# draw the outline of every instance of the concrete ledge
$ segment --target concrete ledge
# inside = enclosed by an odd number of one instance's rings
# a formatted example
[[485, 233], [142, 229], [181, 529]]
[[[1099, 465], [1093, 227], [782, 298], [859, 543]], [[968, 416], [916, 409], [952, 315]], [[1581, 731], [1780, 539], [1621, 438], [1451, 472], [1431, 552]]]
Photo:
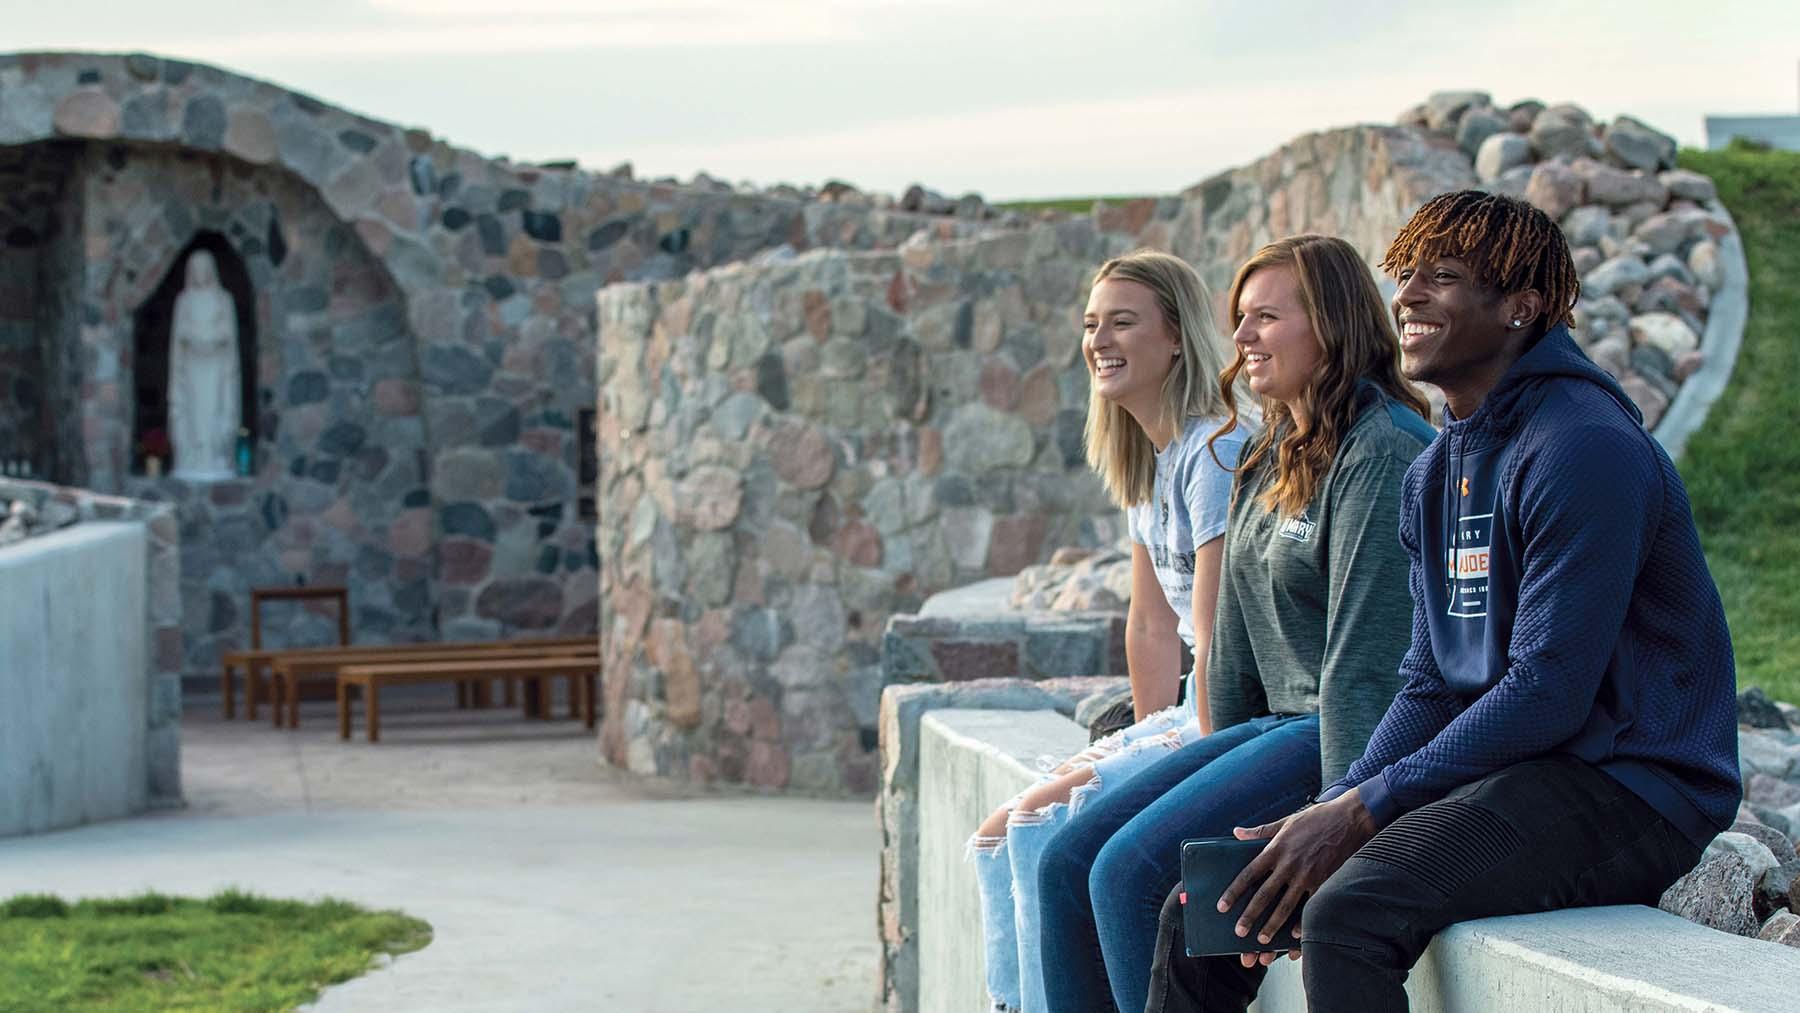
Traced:
[[0, 835], [32, 833], [133, 814], [146, 808], [151, 784], [147, 742], [151, 704], [145, 657], [147, 533], [143, 523], [86, 522], [0, 549], [0, 701]]
[[[1413, 1013], [1485, 1013], [1493, 1010], [1598, 1013], [1713, 1010], [1774, 1011], [1800, 1009], [1800, 950], [1725, 934], [1647, 907], [1608, 907], [1474, 921], [1453, 926], [1434, 941], [1407, 983]], [[985, 1008], [979, 909], [972, 868], [961, 859], [965, 839], [982, 817], [1036, 776], [1032, 760], [1039, 755], [1067, 756], [1086, 740], [1079, 727], [1055, 712], [936, 710], [918, 722], [918, 1009], [927, 1013]], [[1284, 961], [1272, 969], [1255, 1009], [1265, 1013], [1299, 1013], [1306, 1009], [1297, 964]]]
[[[1113, 692], [1126, 681], [1121, 677], [1085, 677], [1041, 680], [993, 679], [964, 682], [888, 686], [881, 697], [879, 724], [881, 787], [876, 808], [882, 843], [878, 897], [878, 919], [882, 950], [875, 1008], [883, 1013], [904, 1013], [918, 1008], [920, 900], [920, 819], [921, 723], [926, 715], [941, 710], [996, 710], [1014, 714], [1039, 711], [1073, 715], [1080, 701], [1095, 693]], [[987, 791], [1003, 789], [1009, 777], [1024, 776], [1021, 769], [998, 775]], [[1052, 750], [1065, 746], [1057, 733], [1037, 747]], [[1077, 726], [1075, 748], [1086, 741]]]
[[1748, 271], [1740, 232], [1722, 202], [1710, 202], [1708, 212], [1731, 223], [1731, 231], [1718, 241], [1719, 261], [1723, 277], [1720, 289], [1714, 296], [1700, 347], [1704, 359], [1700, 370], [1684, 382], [1653, 434], [1673, 460], [1679, 461], [1689, 438], [1701, 427], [1711, 407], [1727, 387], [1739, 353], [1748, 312]]
[[[185, 656], [182, 621], [180, 524], [173, 504], [143, 501], [21, 479], [0, 477], [0, 499], [25, 501], [40, 510], [73, 510], [82, 525], [97, 522], [133, 522], [140, 525], [146, 537], [143, 563], [139, 570], [139, 614], [121, 617], [121, 622], [131, 624], [143, 641], [140, 675], [148, 698], [142, 742], [148, 779], [148, 804], [156, 808], [182, 805], [180, 766], [181, 673]], [[8, 624], [0, 614], [0, 687], [8, 680], [6, 663], [17, 655], [14, 644], [29, 644], [45, 637], [45, 628], [20, 619]], [[123, 573], [109, 572], [106, 581], [117, 581]], [[22, 545], [37, 544], [42, 538], [31, 538]], [[0, 766], [0, 778], [8, 771]]]
[[973, 864], [966, 860], [964, 844], [977, 825], [999, 804], [1036, 781], [1038, 757], [1054, 754], [1057, 762], [1087, 745], [1087, 736], [1080, 726], [1053, 711], [937, 710], [921, 720], [919, 814], [919, 1011], [958, 1013], [983, 1008], [985, 972], [980, 911]]

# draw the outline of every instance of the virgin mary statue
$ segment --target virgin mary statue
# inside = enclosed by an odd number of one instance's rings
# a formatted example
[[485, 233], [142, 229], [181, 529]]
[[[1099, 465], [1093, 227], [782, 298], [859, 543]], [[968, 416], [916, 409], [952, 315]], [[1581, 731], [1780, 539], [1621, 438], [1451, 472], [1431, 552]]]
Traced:
[[236, 309], [231, 296], [220, 286], [215, 261], [210, 253], [198, 249], [187, 258], [184, 285], [175, 302], [171, 346], [168, 409], [176, 477], [207, 481], [225, 479], [234, 476], [233, 460], [241, 416], [241, 396]]

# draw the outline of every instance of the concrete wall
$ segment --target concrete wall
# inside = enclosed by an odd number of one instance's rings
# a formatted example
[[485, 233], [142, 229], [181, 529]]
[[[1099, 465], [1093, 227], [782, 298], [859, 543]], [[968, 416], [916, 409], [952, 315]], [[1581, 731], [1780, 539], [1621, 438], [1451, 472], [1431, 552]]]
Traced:
[[[900, 1013], [918, 1008], [922, 910], [920, 809], [922, 800], [920, 724], [928, 714], [941, 710], [987, 710], [1013, 713], [1043, 711], [1071, 714], [1095, 694], [1114, 694], [1127, 680], [1117, 677], [1081, 677], [1037, 680], [987, 679], [955, 683], [924, 683], [890, 686], [881, 694], [879, 744], [882, 777], [877, 809], [882, 841], [878, 914], [883, 949], [874, 1009], [887, 1013]], [[1010, 775], [995, 774], [997, 785]]]
[[146, 747], [150, 695], [146, 680], [145, 596], [149, 538], [143, 523], [117, 521], [86, 523], [0, 549], [0, 658], [0, 817], [0, 836], [49, 830], [139, 812], [147, 805], [149, 781]]
[[965, 854], [965, 841], [996, 804], [1018, 793], [1038, 779], [1034, 761], [1042, 754], [1068, 756], [1088, 744], [1084, 730], [1054, 711], [938, 710], [925, 715], [920, 723], [919, 866], [921, 894], [919, 906], [918, 948], [921, 971], [918, 1009], [923, 1013], [962, 1013], [979, 1007], [986, 990], [981, 920], [974, 867]]
[[[0, 477], [0, 501], [22, 501], [32, 506], [42, 518], [57, 512], [83, 522], [127, 522], [140, 524], [147, 535], [146, 562], [137, 581], [141, 588], [135, 611], [116, 611], [102, 629], [130, 625], [143, 645], [135, 672], [149, 704], [142, 714], [142, 755], [149, 800], [152, 805], [178, 805], [182, 795], [180, 769], [181, 672], [184, 653], [180, 530], [174, 506], [99, 494], [88, 490]], [[0, 666], [13, 656], [12, 644], [29, 642], [10, 635], [0, 639]], [[0, 582], [0, 601], [10, 610], [15, 594]], [[18, 629], [28, 638], [42, 638], [42, 628], [28, 624]], [[5, 685], [7, 668], [0, 668], [0, 686]], [[33, 538], [22, 544], [35, 545], [41, 539]]]
[[[1491, 1010], [1603, 1013], [1675, 1010], [1784, 1010], [1795, 1008], [1794, 983], [1800, 980], [1800, 950], [1716, 931], [1648, 907], [1609, 907], [1474, 921], [1453, 926], [1434, 941], [1407, 983], [1414, 1013], [1484, 1013]], [[979, 908], [972, 867], [961, 860], [962, 848], [971, 828], [1033, 776], [1032, 760], [1043, 754], [1066, 756], [1086, 740], [1080, 728], [1054, 712], [939, 709], [918, 721], [918, 1005], [889, 1005], [890, 1009], [963, 1011], [985, 1007]], [[1271, 971], [1255, 1009], [1265, 1013], [1304, 1013], [1298, 964], [1284, 961]]]

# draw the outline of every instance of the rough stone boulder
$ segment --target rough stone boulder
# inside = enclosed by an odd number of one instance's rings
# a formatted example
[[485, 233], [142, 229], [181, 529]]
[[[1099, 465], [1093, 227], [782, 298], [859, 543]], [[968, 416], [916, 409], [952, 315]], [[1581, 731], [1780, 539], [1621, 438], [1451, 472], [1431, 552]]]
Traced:
[[1011, 599], [1012, 608], [1079, 612], [1123, 611], [1128, 604], [1130, 595], [1129, 577], [1130, 557], [1118, 549], [1084, 550], [1065, 548], [1058, 551], [1047, 564], [1025, 568], [1015, 579]]
[[1621, 115], [1615, 119], [1605, 132], [1605, 148], [1607, 155], [1626, 167], [1650, 171], [1673, 168], [1678, 146], [1674, 138], [1655, 130], [1637, 119]]
[[1594, 123], [1586, 111], [1575, 105], [1563, 104], [1545, 108], [1534, 119], [1529, 134], [1533, 149], [1540, 158], [1548, 159], [1560, 156], [1570, 158], [1599, 154], [1599, 144], [1593, 133]]
[[1425, 124], [1429, 129], [1443, 131], [1454, 130], [1466, 113], [1475, 108], [1491, 108], [1492, 98], [1487, 92], [1469, 90], [1438, 91], [1429, 96], [1423, 108]]
[[1794, 858], [1764, 871], [1757, 879], [1754, 900], [1755, 909], [1764, 916], [1785, 909], [1800, 907], [1800, 858]]
[[1633, 317], [1629, 327], [1635, 343], [1651, 345], [1661, 350], [1672, 359], [1698, 348], [1699, 336], [1691, 325], [1675, 314], [1664, 312], [1652, 312]]
[[1610, 295], [1622, 289], [1645, 284], [1649, 279], [1648, 266], [1638, 256], [1620, 255], [1609, 259], [1589, 273], [1583, 280], [1583, 298], [1591, 294], [1598, 296]]
[[1491, 183], [1497, 180], [1508, 170], [1528, 163], [1531, 156], [1531, 146], [1529, 137], [1523, 133], [1495, 132], [1489, 134], [1480, 144], [1475, 154], [1475, 166], [1477, 175], [1483, 183]]
[[1569, 166], [1556, 161], [1545, 161], [1538, 164], [1533, 170], [1525, 192], [1525, 199], [1538, 207], [1553, 219], [1560, 219], [1571, 210], [1584, 202], [1586, 185], [1583, 177]]
[[1785, 732], [1789, 730], [1788, 721], [1776, 703], [1759, 687], [1752, 686], [1739, 694], [1737, 700], [1737, 719], [1739, 724], [1761, 729], [1772, 729]]
[[1758, 939], [1793, 947], [1800, 948], [1800, 917], [1789, 911], [1780, 911], [1772, 915], [1763, 925], [1757, 935]]
[[1767, 846], [1740, 834], [1720, 834], [1708, 848], [1700, 863], [1666, 890], [1657, 904], [1662, 910], [1721, 931], [1744, 936], [1756, 936], [1762, 925], [1755, 912], [1755, 894], [1759, 877], [1777, 864]]
[[1471, 158], [1475, 157], [1489, 138], [1500, 134], [1508, 129], [1509, 122], [1507, 117], [1488, 105], [1468, 110], [1459, 120], [1456, 130], [1456, 140], [1460, 149]]

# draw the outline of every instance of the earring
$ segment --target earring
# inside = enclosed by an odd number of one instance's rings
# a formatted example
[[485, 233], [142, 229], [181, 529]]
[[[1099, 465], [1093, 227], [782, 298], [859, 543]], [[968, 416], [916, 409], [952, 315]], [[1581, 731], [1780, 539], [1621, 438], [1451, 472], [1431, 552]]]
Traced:
[[1511, 320], [1511, 326], [1516, 329], [1522, 326], [1522, 321], [1518, 319]]

